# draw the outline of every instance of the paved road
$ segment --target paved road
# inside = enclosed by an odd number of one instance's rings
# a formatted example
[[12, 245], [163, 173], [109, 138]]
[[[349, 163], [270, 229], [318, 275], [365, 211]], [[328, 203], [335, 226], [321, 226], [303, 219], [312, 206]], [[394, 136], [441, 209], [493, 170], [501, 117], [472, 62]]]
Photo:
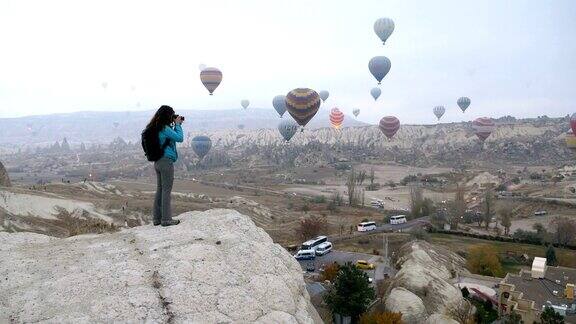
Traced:
[[334, 262], [342, 265], [348, 262], [354, 263], [359, 260], [364, 260], [374, 264], [377, 268], [373, 270], [364, 270], [368, 275], [368, 276], [374, 280], [379, 280], [384, 278], [384, 274], [388, 274], [390, 276], [394, 276], [394, 269], [387, 267], [385, 267], [383, 262], [381, 262], [381, 257], [379, 256], [368, 254], [333, 250], [333, 251], [323, 256], [319, 256], [314, 260], [298, 261], [304, 271], [310, 268], [314, 268], [313, 272], [318, 273], [321, 268]]

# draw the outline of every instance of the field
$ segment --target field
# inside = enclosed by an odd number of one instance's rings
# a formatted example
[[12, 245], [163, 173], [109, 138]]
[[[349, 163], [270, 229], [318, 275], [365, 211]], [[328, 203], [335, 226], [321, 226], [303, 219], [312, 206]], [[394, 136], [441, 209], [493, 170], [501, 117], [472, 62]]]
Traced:
[[[529, 268], [529, 264], [522, 264], [519, 260], [523, 254], [527, 254], [529, 258], [538, 257], [545, 257], [546, 247], [543, 246], [483, 240], [474, 238], [457, 236], [447, 234], [431, 233], [431, 242], [435, 244], [441, 245], [453, 251], [462, 255], [466, 255], [467, 251], [472, 247], [478, 245], [488, 245], [494, 248], [497, 252], [503, 265], [504, 272], [517, 272], [523, 267]], [[576, 267], [576, 251], [567, 249], [556, 248], [556, 254], [560, 266], [569, 267]]]

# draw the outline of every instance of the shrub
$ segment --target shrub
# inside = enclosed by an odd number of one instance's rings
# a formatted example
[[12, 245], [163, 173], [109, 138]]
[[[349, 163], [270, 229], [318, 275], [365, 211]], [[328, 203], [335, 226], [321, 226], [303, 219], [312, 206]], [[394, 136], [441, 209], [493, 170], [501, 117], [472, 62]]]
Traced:
[[327, 200], [325, 196], [321, 195], [320, 195], [313, 197], [313, 202], [316, 203], [320, 204], [321, 203], [326, 203]]

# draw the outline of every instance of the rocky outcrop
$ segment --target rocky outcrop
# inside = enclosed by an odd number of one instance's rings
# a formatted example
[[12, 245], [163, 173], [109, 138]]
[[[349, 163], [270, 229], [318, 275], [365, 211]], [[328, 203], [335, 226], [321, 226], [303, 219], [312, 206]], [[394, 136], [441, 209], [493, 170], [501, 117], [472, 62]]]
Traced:
[[164, 227], [150, 225], [133, 228], [112, 234], [84, 235], [60, 239], [32, 233], [0, 233], [0, 322], [51, 322], [90, 323], [94, 322], [237, 323], [322, 323], [310, 302], [298, 263], [280, 246], [272, 242], [271, 238], [247, 217], [232, 210], [219, 209], [202, 212], [191, 212], [180, 215], [181, 225]]
[[451, 252], [423, 241], [414, 241], [406, 244], [400, 249], [399, 256], [396, 261], [396, 266], [399, 270], [391, 282], [386, 299], [386, 306], [388, 310], [403, 313], [403, 319], [408, 323], [421, 323], [433, 314], [443, 314], [454, 305], [459, 305], [463, 298], [459, 289], [449, 281], [459, 273], [468, 273], [465, 269], [465, 260], [459, 256]]
[[11, 184], [7, 171], [1, 161], [0, 164], [0, 187], [4, 186], [5, 187], [10, 187], [11, 185]]

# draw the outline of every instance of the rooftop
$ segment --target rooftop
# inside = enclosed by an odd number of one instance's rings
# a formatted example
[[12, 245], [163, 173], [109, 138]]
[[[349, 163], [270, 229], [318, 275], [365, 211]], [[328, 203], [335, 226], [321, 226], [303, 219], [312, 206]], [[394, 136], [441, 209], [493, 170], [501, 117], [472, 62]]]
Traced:
[[[517, 275], [510, 274], [505, 278], [504, 283], [515, 285], [515, 291], [523, 292], [523, 299], [534, 300], [536, 309], [540, 309], [549, 301], [555, 305], [559, 305], [576, 303], [576, 299], [571, 301], [563, 297], [565, 288], [567, 283], [576, 283], [576, 268], [554, 267], [547, 267], [545, 277], [541, 279], [532, 278], [530, 272], [522, 272]], [[555, 296], [554, 291], [558, 291]]]

